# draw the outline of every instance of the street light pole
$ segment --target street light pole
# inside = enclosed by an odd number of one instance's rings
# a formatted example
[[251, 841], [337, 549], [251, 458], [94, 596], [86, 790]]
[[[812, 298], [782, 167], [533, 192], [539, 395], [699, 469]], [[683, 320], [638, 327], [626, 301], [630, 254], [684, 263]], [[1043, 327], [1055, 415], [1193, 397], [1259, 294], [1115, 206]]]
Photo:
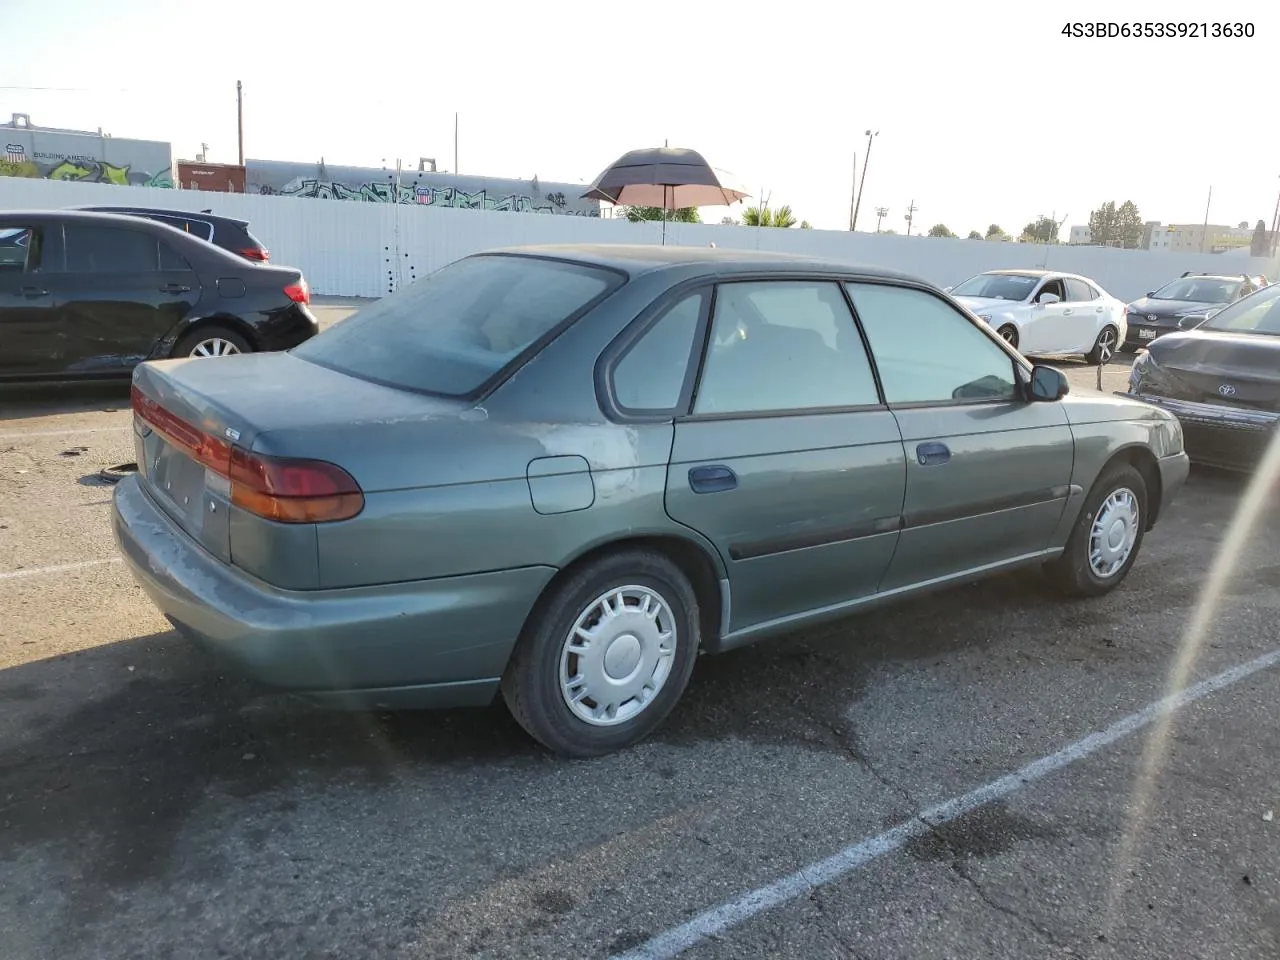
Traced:
[[871, 150], [873, 138], [878, 135], [879, 131], [872, 132], [869, 128], [865, 132], [868, 139], [868, 147], [864, 160], [862, 172], [857, 194], [857, 199], [852, 219], [851, 231], [856, 229], [856, 224], [860, 203], [861, 195]]
[[851, 190], [851, 201], [849, 223], [849, 230], [852, 232], [854, 228], [855, 210], [855, 202], [858, 194], [857, 185], [857, 160], [855, 151], [853, 158], [853, 164]]

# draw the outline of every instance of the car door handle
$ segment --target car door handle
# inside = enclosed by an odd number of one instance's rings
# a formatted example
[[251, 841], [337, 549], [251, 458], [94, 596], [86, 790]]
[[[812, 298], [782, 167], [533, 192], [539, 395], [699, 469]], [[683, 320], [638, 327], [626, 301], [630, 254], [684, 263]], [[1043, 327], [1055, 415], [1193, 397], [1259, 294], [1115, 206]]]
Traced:
[[21, 287], [21, 294], [27, 298], [35, 298], [47, 296], [50, 292], [46, 289], [31, 286]]
[[720, 465], [710, 465], [691, 468], [688, 475], [690, 487], [696, 494], [720, 492], [736, 488], [737, 484], [737, 477], [733, 470], [726, 466]]
[[191, 286], [174, 282], [164, 284], [160, 289], [161, 292], [172, 293], [185, 293], [191, 290]]
[[918, 444], [916, 451], [918, 463], [923, 466], [943, 464], [950, 460], [951, 452], [945, 444], [936, 442]]
[[1069, 315], [1074, 311], [1070, 308], [1066, 308], [1068, 309], [1064, 309], [1063, 314], [1064, 316]]

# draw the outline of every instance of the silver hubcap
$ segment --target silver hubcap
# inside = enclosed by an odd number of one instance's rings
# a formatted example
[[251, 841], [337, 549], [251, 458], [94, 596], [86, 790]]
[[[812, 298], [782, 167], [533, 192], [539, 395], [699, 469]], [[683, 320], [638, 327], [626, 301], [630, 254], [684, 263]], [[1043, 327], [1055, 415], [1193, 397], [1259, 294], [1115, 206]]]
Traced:
[[1100, 334], [1097, 346], [1097, 350], [1100, 361], [1105, 362], [1109, 360], [1113, 355], [1116, 341], [1116, 335], [1109, 327]]
[[590, 725], [611, 726], [632, 719], [649, 706], [671, 674], [678, 637], [675, 619], [667, 602], [653, 588], [630, 585], [612, 589], [587, 605], [566, 637], [560, 659], [559, 677], [562, 695], [573, 714]]
[[1140, 518], [1136, 495], [1127, 488], [1119, 488], [1111, 493], [1102, 504], [1095, 515], [1091, 529], [1089, 544], [1089, 563], [1094, 574], [1103, 579], [1109, 578], [1121, 569], [1131, 554], [1138, 535]]
[[1007, 342], [1011, 344], [1016, 344], [1017, 337], [1016, 332], [1012, 327], [1006, 327], [999, 330], [999, 335]]
[[189, 354], [193, 357], [214, 357], [231, 355], [240, 353], [238, 347], [230, 341], [222, 338], [215, 337], [199, 342]]

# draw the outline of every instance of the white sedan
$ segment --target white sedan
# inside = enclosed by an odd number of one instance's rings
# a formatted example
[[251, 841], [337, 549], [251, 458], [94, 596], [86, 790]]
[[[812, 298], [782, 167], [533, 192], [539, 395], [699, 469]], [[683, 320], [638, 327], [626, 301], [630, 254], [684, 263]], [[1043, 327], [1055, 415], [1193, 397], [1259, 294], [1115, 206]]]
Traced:
[[1082, 355], [1090, 363], [1105, 364], [1127, 337], [1127, 317], [1124, 303], [1110, 295], [1095, 282], [1079, 275], [1041, 270], [993, 270], [974, 276], [948, 291], [957, 301], [995, 329], [997, 333], [1025, 356], [1064, 355]]

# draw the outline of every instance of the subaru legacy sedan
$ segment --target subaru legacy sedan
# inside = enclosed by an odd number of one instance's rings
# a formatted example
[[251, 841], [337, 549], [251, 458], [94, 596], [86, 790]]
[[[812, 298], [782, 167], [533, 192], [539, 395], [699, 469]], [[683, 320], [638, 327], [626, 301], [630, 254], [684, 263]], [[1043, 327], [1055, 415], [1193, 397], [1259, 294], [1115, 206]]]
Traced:
[[584, 245], [516, 248], [465, 257], [283, 353], [232, 356], [214, 365], [182, 358], [141, 364], [131, 386], [138, 472], [115, 487], [114, 535], [136, 578], [180, 632], [230, 658], [259, 680], [324, 702], [392, 709], [484, 705], [500, 694], [518, 721], [547, 748], [567, 756], [599, 755], [632, 744], [659, 726], [681, 697], [700, 652], [715, 653], [944, 586], [1035, 565], [1070, 594], [1095, 597], [1119, 586], [1189, 471], [1178, 419], [1152, 404], [1102, 393], [1070, 394], [1062, 372], [1032, 363], [935, 287], [901, 274], [779, 255], [698, 248]]

